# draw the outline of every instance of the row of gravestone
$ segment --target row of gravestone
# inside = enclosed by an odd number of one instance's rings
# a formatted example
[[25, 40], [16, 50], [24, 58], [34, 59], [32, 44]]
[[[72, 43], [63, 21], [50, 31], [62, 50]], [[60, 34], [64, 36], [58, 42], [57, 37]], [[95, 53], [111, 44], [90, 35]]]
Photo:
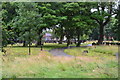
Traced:
[[[106, 45], [120, 45], [120, 43], [116, 42], [104, 42], [101, 44]], [[98, 45], [98, 43], [93, 42], [92, 45]]]

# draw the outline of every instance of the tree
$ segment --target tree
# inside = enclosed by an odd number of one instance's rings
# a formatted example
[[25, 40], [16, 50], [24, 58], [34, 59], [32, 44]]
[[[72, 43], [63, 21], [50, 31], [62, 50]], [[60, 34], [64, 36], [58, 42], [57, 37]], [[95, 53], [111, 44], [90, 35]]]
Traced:
[[112, 7], [114, 7], [114, 3], [112, 2], [98, 2], [93, 8], [93, 10], [96, 10], [92, 13], [91, 18], [92, 19], [94, 20], [98, 23], [99, 27], [99, 32], [100, 36], [99, 34], [98, 44], [102, 44], [102, 43], [104, 39], [104, 31], [105, 27], [108, 23], [110, 21], [111, 17], [112, 16], [114, 12], [114, 8]]
[[63, 8], [60, 8], [59, 13], [60, 14], [62, 15], [63, 21], [61, 18], [61, 22], [60, 24], [59, 31], [61, 32], [61, 36], [64, 31], [64, 34], [67, 38], [67, 46], [69, 46], [70, 42], [71, 39], [76, 38], [77, 38], [77, 42], [78, 42], [76, 46], [79, 46], [80, 44], [80, 36], [83, 36], [83, 34], [89, 33], [89, 29], [93, 26], [91, 26], [92, 21], [89, 16], [90, 14], [90, 12], [91, 8], [87, 7], [91, 4], [83, 3], [66, 3], [62, 4], [63, 6]]
[[91, 12], [90, 13], [91, 8], [90, 5], [92, 4], [88, 3], [84, 3], [78, 2], [80, 3], [73, 3], [75, 2], [71, 3], [72, 2], [68, 3], [59, 3], [57, 4], [56, 2], [56, 5], [58, 9], [56, 10], [56, 14], [58, 18], [58, 24], [55, 28], [55, 30], [54, 28], [56, 34], [60, 37], [60, 39], [59, 43], [62, 43], [62, 40], [65, 35], [67, 38], [67, 46], [69, 46], [71, 39], [75, 38], [74, 39], [78, 38], [77, 39], [77, 43], [78, 41], [77, 46], [81, 45], [80, 44], [79, 42], [80, 40], [80, 36], [82, 36], [85, 34], [89, 35], [87, 34], [91, 31], [90, 30], [92, 27], [91, 23], [94, 23], [93, 20], [91, 20], [89, 16]]
[[116, 13], [117, 14], [115, 18], [116, 18], [115, 22], [116, 21], [113, 28], [112, 29], [116, 36], [118, 41], [120, 41], [120, 4], [119, 2], [118, 7]]
[[91, 29], [95, 27], [94, 26], [92, 26], [96, 24], [92, 21], [94, 20], [91, 20], [89, 14], [90, 16], [90, 12], [91, 8], [90, 5], [92, 4], [88, 3], [79, 3], [79, 8], [80, 8], [78, 12], [73, 16], [73, 24], [74, 22], [73, 26], [75, 27], [75, 35], [77, 39], [77, 44], [76, 45], [77, 47], [80, 46], [81, 42], [80, 40], [81, 40], [83, 36], [88, 35], [91, 33]]
[[38, 34], [39, 35], [37, 41], [37, 46], [41, 45], [41, 40], [43, 35], [41, 35], [43, 30], [47, 29], [45, 28], [50, 28], [56, 24], [57, 23], [57, 19], [55, 15], [55, 11], [52, 9], [52, 5], [51, 4], [53, 3], [38, 3], [39, 14], [42, 16], [40, 16], [41, 18], [41, 22], [37, 23], [40, 25], [36, 26], [37, 35]]
[[53, 31], [57, 38], [59, 38], [59, 44], [62, 44], [63, 39], [65, 34], [64, 29], [64, 27], [63, 26], [59, 24], [60, 25], [56, 25], [53, 29]]
[[65, 10], [64, 9], [64, 5], [67, 3], [54, 3], [54, 7], [55, 5], [54, 9], [56, 12], [56, 14], [58, 21], [57, 25], [54, 27], [53, 28], [54, 32], [59, 38], [59, 44], [62, 44], [63, 39], [65, 35], [65, 21], [67, 20], [67, 16], [65, 15], [64, 14]]
[[29, 45], [29, 56], [31, 54], [30, 49], [31, 43], [36, 37], [37, 36], [32, 36], [36, 34], [35, 32], [35, 28], [37, 24], [36, 18], [39, 13], [38, 14], [38, 9], [35, 7], [38, 6], [34, 3], [19, 3], [18, 5], [18, 9], [16, 10], [18, 14], [18, 16], [14, 18], [12, 22], [15, 24], [13, 24], [17, 29], [18, 27], [19, 31], [21, 31], [19, 38], [20, 40], [24, 41], [23, 47], [24, 45], [25, 47], [26, 41]]
[[2, 36], [3, 34], [2, 38], [3, 38], [2, 42], [3, 46], [7, 46], [7, 44], [13, 44], [14, 42], [14, 40], [16, 36], [14, 33], [12, 24], [11, 23], [12, 19], [16, 17], [17, 15], [16, 11], [14, 10], [18, 7], [17, 6], [15, 3], [5, 2], [3, 3], [2, 4], [2, 9], [0, 13], [2, 14]]
[[99, 27], [94, 27], [96, 28], [92, 29], [92, 32], [89, 36], [91, 41], [92, 40], [98, 40], [99, 38], [98, 39], [99, 33]]

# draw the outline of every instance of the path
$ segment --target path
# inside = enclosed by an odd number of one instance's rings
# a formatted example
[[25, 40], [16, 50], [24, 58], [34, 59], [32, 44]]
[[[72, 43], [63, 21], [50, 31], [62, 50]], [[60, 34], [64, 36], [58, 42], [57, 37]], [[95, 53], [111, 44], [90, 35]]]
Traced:
[[[74, 57], [76, 56], [69, 55], [64, 52], [65, 49], [74, 48], [76, 46], [69, 46], [71, 47], [66, 47], [60, 48], [49, 50], [50, 53], [54, 56], [59, 56], [70, 57]], [[116, 53], [116, 57], [118, 60], [118, 53]], [[79, 46], [82, 47], [88, 47], [89, 45], [85, 46]], [[90, 46], [91, 46], [91, 45], [90, 44]]]
[[69, 55], [65, 53], [64, 54], [64, 49], [55, 49], [48, 51], [54, 56], [63, 56], [70, 57], [74, 57], [70, 55]]
[[61, 56], [70, 57], [74, 57], [74, 56], [66, 54], [64, 51], [64, 49], [72, 48], [76, 46], [71, 46], [69, 47], [59, 48], [50, 50], [49, 52], [54, 56]]

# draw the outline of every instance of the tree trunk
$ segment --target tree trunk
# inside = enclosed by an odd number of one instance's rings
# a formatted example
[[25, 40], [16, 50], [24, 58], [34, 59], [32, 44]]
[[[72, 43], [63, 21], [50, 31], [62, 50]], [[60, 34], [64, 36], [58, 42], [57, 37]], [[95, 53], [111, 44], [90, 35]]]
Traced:
[[60, 34], [61, 32], [60, 41], [59, 39], [59, 44], [62, 44], [62, 41], [64, 37], [63, 25], [61, 25]]
[[39, 35], [37, 42], [37, 46], [41, 46], [42, 42], [42, 38], [41, 33], [42, 35], [42, 30], [41, 28], [38, 32], [38, 37]]
[[74, 44], [77, 44], [77, 41], [75, 37], [74, 42], [75, 40]]
[[67, 48], [70, 44], [70, 38], [67, 38]]
[[27, 54], [31, 55], [31, 40], [30, 33], [30, 29], [29, 32], [29, 51], [28, 49], [29, 53]]
[[102, 25], [100, 25], [99, 35], [98, 44], [102, 44], [104, 39], [104, 26]]
[[37, 42], [37, 46], [39, 46], [43, 43], [41, 41], [42, 37], [40, 35]]
[[59, 41], [59, 44], [62, 44], [62, 41], [64, 36], [62, 34]]
[[26, 41], [23, 41], [23, 47], [26, 47], [27, 46]]
[[28, 52], [29, 50], [28, 54], [31, 55], [31, 45], [29, 41], [29, 48]]
[[80, 34], [78, 34], [77, 37], [78, 40], [77, 41], [76, 47], [79, 47], [81, 43], [80, 40]]

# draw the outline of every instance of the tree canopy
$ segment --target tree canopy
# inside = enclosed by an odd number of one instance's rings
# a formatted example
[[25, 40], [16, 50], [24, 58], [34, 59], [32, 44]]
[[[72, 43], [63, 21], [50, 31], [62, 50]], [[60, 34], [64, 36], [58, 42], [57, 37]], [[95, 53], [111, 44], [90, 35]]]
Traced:
[[[3, 46], [7, 46], [7, 44], [13, 44], [18, 42], [18, 41], [23, 43], [23, 46], [27, 46], [29, 43], [29, 45], [34, 41], [36, 42], [36, 46], [40, 46], [43, 35], [43, 30], [50, 29], [52, 29], [53, 33], [59, 38], [59, 43], [61, 44], [64, 37], [64, 35], [67, 39], [67, 46], [69, 46], [71, 40], [76, 40], [76, 46], [80, 46], [80, 40], [85, 39], [98, 39], [98, 43], [101, 45], [104, 39], [104, 36], [112, 31], [112, 35], [116, 40], [120, 40], [120, 38], [116, 37], [118, 36], [120, 32], [119, 33], [120, 30], [116, 30], [119, 28], [119, 8], [115, 9], [115, 5], [117, 5], [113, 2], [92, 2], [94, 3], [88, 2], [51, 2], [53, 3], [47, 2], [29, 2], [27, 3], [23, 2], [19, 3], [15, 2], [3, 2], [2, 5], [2, 11], [0, 12], [2, 15], [2, 22]], [[115, 17], [113, 17], [113, 15], [118, 15]]]

